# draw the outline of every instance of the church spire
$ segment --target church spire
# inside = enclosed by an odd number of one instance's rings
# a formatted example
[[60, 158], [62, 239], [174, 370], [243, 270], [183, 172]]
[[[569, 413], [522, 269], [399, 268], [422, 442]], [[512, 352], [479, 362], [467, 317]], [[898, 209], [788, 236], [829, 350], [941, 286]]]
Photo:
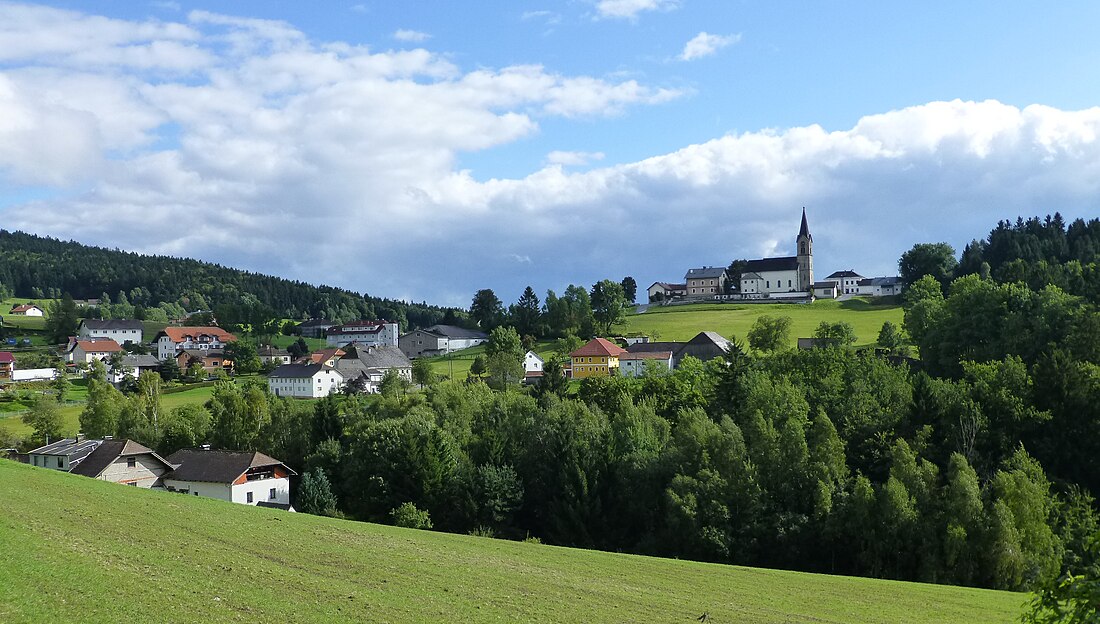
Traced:
[[812, 241], [812, 236], [809, 231], [805, 207], [803, 207], [801, 224], [800, 229], [798, 236], [800, 238], [804, 236]]

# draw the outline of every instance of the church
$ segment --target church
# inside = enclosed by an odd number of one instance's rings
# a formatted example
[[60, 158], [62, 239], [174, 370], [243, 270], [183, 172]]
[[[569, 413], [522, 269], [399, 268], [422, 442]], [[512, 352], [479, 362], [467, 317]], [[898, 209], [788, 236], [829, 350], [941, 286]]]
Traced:
[[747, 261], [740, 278], [740, 295], [750, 298], [754, 295], [764, 295], [811, 296], [814, 283], [812, 250], [813, 240], [809, 230], [805, 209], [803, 208], [801, 224], [796, 240], [797, 256], [758, 259]]

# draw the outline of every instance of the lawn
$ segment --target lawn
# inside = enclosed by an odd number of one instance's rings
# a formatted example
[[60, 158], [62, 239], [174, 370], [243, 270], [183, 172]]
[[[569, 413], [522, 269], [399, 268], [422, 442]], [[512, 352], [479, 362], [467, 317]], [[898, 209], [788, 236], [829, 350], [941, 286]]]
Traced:
[[[485, 354], [485, 345], [479, 345], [451, 353], [449, 356], [439, 356], [428, 359], [432, 364], [435, 373], [446, 378], [465, 379], [476, 356]], [[534, 351], [545, 360], [551, 357], [554, 350], [555, 340], [540, 340], [535, 343]]]
[[1027, 596], [1005, 592], [747, 568], [583, 550], [406, 529], [269, 510], [208, 499], [138, 489], [0, 460], [0, 549], [5, 555], [0, 571], [0, 621], [10, 624], [58, 621], [103, 622], [149, 621], [182, 622], [684, 622], [732, 623], [991, 623], [1016, 621]]
[[688, 340], [702, 330], [714, 331], [728, 338], [744, 339], [756, 318], [763, 315], [791, 317], [792, 322], [790, 344], [795, 345], [798, 337], [810, 337], [821, 321], [846, 321], [854, 327], [860, 345], [873, 344], [884, 321], [890, 321], [900, 326], [904, 317], [901, 307], [894, 302], [875, 302], [864, 299], [851, 299], [846, 301], [818, 300], [811, 304], [696, 304], [673, 306], [650, 306], [645, 313], [628, 315], [625, 324], [615, 327], [619, 332], [648, 334], [653, 340], [674, 341]]

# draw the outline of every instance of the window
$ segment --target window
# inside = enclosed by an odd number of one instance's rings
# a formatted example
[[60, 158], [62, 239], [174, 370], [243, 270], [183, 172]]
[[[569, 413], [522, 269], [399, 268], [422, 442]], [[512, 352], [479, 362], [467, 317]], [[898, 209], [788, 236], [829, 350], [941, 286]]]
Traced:
[[275, 500], [276, 498], [276, 489], [272, 487], [269, 491], [269, 499], [271, 500]]
[[135, 468], [136, 466], [136, 458], [134, 457], [128, 457], [127, 460], [127, 467], [130, 468]]
[[126, 485], [137, 487], [135, 486], [139, 485], [135, 482], [131, 482]]
[[62, 468], [63, 466], [63, 458], [61, 457], [57, 457], [57, 466], [58, 468]]
[[246, 502], [249, 503], [253, 503], [253, 493], [249, 491], [246, 495]]
[[788, 280], [788, 287], [791, 287], [792, 285], [792, 281], [790, 280]]
[[767, 281], [766, 282], [766, 288], [770, 288], [770, 280], [769, 280]]
[[197, 491], [195, 491], [194, 494], [195, 496], [199, 496], [199, 492]]

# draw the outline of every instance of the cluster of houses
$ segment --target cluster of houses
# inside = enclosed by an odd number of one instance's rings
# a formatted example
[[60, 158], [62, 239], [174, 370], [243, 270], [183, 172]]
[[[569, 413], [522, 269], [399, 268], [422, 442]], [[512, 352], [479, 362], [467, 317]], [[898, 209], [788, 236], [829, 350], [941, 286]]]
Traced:
[[245, 451], [211, 450], [208, 445], [197, 449], [182, 449], [166, 457], [132, 440], [88, 439], [79, 436], [60, 440], [32, 450], [20, 459], [34, 466], [68, 472], [90, 478], [137, 487], [219, 499], [235, 503], [276, 508], [291, 511], [289, 478], [296, 473], [281, 461], [259, 452]]
[[676, 301], [810, 301], [817, 298], [836, 298], [847, 295], [860, 295], [876, 297], [900, 294], [901, 284], [897, 277], [864, 277], [852, 271], [837, 271], [820, 281], [814, 281], [813, 264], [813, 240], [809, 228], [804, 208], [796, 242], [797, 255], [749, 260], [745, 262], [737, 283], [731, 283], [726, 267], [705, 267], [688, 269], [682, 283], [654, 282], [648, 289], [648, 300], [652, 303]]

